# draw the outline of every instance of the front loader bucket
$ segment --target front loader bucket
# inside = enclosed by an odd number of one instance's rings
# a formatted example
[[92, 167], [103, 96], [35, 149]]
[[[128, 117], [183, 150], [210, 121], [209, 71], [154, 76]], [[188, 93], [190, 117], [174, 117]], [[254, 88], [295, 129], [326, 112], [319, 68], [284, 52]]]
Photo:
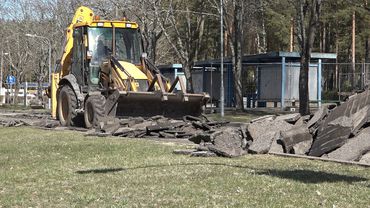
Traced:
[[209, 101], [209, 96], [205, 94], [195, 94], [173, 93], [149, 92], [143, 92], [121, 91], [118, 101], [116, 116], [121, 117], [131, 117], [141, 116], [146, 118], [158, 115], [162, 115], [166, 117], [175, 118], [180, 118], [186, 115], [199, 116], [203, 111], [203, 107]]

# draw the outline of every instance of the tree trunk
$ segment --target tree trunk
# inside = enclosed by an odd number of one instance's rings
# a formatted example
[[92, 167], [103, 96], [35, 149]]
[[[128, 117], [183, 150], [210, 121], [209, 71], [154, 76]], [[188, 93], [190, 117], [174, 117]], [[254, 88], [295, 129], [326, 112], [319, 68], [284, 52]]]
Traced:
[[39, 77], [37, 80], [38, 87], [37, 88], [37, 98], [41, 100], [42, 98], [42, 81]]
[[199, 25], [198, 35], [197, 42], [194, 54], [195, 54], [194, 56], [194, 60], [199, 60], [199, 56], [198, 58], [200, 52], [203, 41], [204, 31], [205, 22], [205, 18], [202, 16], [198, 23]]
[[234, 66], [234, 72], [233, 70], [234, 79], [235, 100], [235, 108], [239, 110], [243, 110], [243, 102], [242, 89], [241, 74], [242, 68], [241, 55], [237, 54], [236, 59], [236, 66]]
[[192, 76], [191, 74], [192, 64], [187, 61], [184, 61], [182, 64], [184, 72], [186, 78], [188, 83], [187, 86], [188, 87], [187, 92], [194, 93], [194, 91]]
[[157, 40], [158, 40], [156, 36], [158, 36], [154, 33], [156, 32], [152, 32], [151, 42], [150, 47], [149, 56], [153, 62], [154, 65], [156, 62], [156, 54]]
[[326, 25], [324, 22], [323, 29], [323, 35], [322, 40], [323, 38], [322, 42], [323, 40], [323, 45], [322, 52], [325, 53], [326, 51], [326, 47], [327, 43], [326, 45], [327, 39], [327, 34]]
[[235, 102], [235, 108], [241, 110], [243, 109], [242, 85], [241, 81], [242, 61], [242, 8], [242, 2], [236, 2], [235, 9], [234, 19], [235, 31], [234, 36], [235, 34], [235, 49], [234, 47], [235, 53], [235, 58], [234, 56], [235, 61], [233, 67], [234, 82]]
[[13, 98], [13, 103], [14, 105], [18, 104], [18, 96], [20, 88], [21, 80], [21, 76], [17, 74], [19, 74], [18, 70], [16, 73], [17, 73], [15, 77], [16, 79], [16, 81], [14, 85]]
[[297, 4], [297, 11], [298, 37], [301, 49], [301, 61], [300, 65], [299, 88], [300, 110], [300, 115], [306, 115], [310, 114], [309, 99], [309, 85], [308, 81], [309, 77], [309, 68], [312, 50], [315, 37], [319, 24], [319, 20], [321, 8], [321, 0], [312, 0], [308, 6], [304, 0], [300, 0]]
[[309, 86], [308, 82], [309, 74], [309, 63], [310, 57], [307, 57], [307, 54], [302, 54], [300, 65], [299, 85], [299, 89], [300, 113], [302, 115], [308, 115], [310, 114], [309, 101]]

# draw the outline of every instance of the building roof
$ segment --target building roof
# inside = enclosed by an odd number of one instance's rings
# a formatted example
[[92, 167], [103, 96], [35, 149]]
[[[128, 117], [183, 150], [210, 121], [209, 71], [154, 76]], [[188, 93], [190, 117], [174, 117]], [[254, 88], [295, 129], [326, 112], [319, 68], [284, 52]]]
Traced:
[[[243, 64], [248, 64], [255, 65], [261, 63], [281, 63], [283, 57], [285, 57], [287, 62], [299, 62], [301, 57], [299, 52], [288, 52], [281, 51], [277, 52], [270, 52], [262, 54], [248, 55], [243, 56], [242, 59]], [[318, 61], [319, 59], [326, 60], [334, 60], [337, 58], [337, 54], [333, 53], [312, 53], [311, 56], [312, 61]], [[220, 63], [220, 59], [211, 59], [213, 60], [209, 60], [199, 61], [195, 63], [195, 66], [200, 66], [219, 65]], [[224, 59], [224, 63], [227, 64], [231, 64], [231, 58], [229, 57], [225, 57]]]

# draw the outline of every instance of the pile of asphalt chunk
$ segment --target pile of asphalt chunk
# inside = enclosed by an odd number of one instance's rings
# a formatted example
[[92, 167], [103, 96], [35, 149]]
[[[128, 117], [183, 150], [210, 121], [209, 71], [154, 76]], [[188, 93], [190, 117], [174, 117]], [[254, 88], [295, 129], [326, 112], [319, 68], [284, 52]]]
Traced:
[[29, 124], [28, 123], [23, 121], [24, 120], [19, 120], [14, 119], [10, 120], [0, 120], [0, 126], [3, 127], [16, 127], [25, 126], [29, 126]]
[[240, 156], [246, 153], [249, 145], [247, 138], [246, 131], [246, 126], [242, 124], [236, 124], [234, 125], [225, 125], [221, 127], [208, 132], [202, 132], [193, 136], [188, 139], [197, 144], [198, 144], [198, 148], [190, 153], [191, 156], [199, 156], [201, 157], [214, 156], [235, 157]]
[[327, 116], [323, 119], [321, 119], [320, 125], [317, 125], [313, 143], [308, 154], [310, 156], [327, 157], [332, 159], [359, 162], [368, 163], [367, 158], [370, 152], [370, 131], [369, 127], [370, 121], [370, 90], [365, 90], [364, 92], [353, 95], [343, 104], [331, 110], [328, 110]]
[[207, 132], [202, 132], [189, 138], [189, 140], [199, 145], [198, 149], [186, 152], [182, 151], [175, 151], [175, 153], [185, 153], [194, 156], [220, 156], [233, 157], [242, 155], [248, 153], [256, 154], [275, 153], [284, 153], [328, 158], [336, 160], [366, 163], [370, 164], [370, 90], [365, 91], [352, 96], [345, 102], [338, 106], [325, 106], [317, 110], [314, 114], [306, 116], [301, 116], [297, 113], [279, 116], [270, 115], [255, 119], [249, 123], [238, 127], [226, 126]]
[[112, 136], [135, 138], [146, 138], [183, 139], [187, 139], [199, 145], [196, 151], [183, 150], [175, 151], [178, 154], [191, 154], [194, 156], [219, 156], [232, 157], [239, 156], [245, 153], [248, 146], [249, 146], [246, 133], [247, 128], [246, 124], [212, 120], [203, 115], [199, 117], [189, 116], [183, 116], [182, 120], [171, 119], [161, 116], [156, 116], [146, 119], [139, 117], [126, 118], [122, 119], [108, 117], [100, 121], [99, 125], [95, 128], [86, 133], [89, 136]]
[[194, 156], [219, 156], [232, 157], [239, 156], [246, 153], [247, 148], [249, 145], [246, 134], [247, 126], [246, 124], [212, 120], [203, 115], [199, 117], [189, 116], [185, 116], [180, 120], [166, 118], [162, 116], [156, 116], [146, 119], [140, 117], [136, 117], [121, 119], [108, 117], [100, 121], [100, 124], [94, 129], [88, 132], [87, 135], [92, 136], [112, 136], [135, 138], [148, 138], [183, 139], [187, 139], [199, 145], [195, 151], [181, 150], [174, 152], [178, 154], [191, 154]]
[[30, 126], [34, 126], [44, 128], [53, 129], [60, 126], [60, 125], [59, 121], [54, 120], [42, 119], [37, 120], [37, 119], [32, 121], [28, 119], [6, 118], [8, 119], [0, 119], [0, 127], [13, 127]]
[[33, 126], [43, 128], [53, 129], [60, 126], [60, 125], [59, 121], [53, 120], [49, 114], [41, 112], [33, 112], [19, 113], [12, 111], [2, 111], [4, 112], [0, 112], [0, 127], [14, 127], [29, 126]]
[[[263, 154], [267, 153], [272, 149], [279, 149], [283, 150], [281, 146], [274, 145], [274, 142], [276, 142], [281, 131], [289, 130], [295, 126], [291, 123], [296, 123], [301, 118], [299, 114], [294, 114], [290, 115], [286, 115], [277, 117], [273, 115], [269, 116], [265, 116], [254, 120], [248, 124], [235, 123], [226, 125], [214, 130], [211, 134], [207, 132], [195, 135], [188, 140], [192, 141], [199, 145], [197, 149], [189, 153], [192, 156], [214, 156], [235, 157], [250, 153], [254, 153]], [[175, 151], [175, 153], [180, 153], [183, 151]]]
[[213, 134], [214, 130], [227, 124], [230, 122], [220, 122], [211, 120], [205, 116], [196, 117], [192, 116], [185, 116], [180, 120], [172, 119], [161, 116], [156, 116], [145, 119], [141, 117], [134, 117], [121, 119], [108, 117], [101, 120], [98, 126], [92, 130], [88, 132], [88, 135], [105, 136], [112, 136], [135, 138], [157, 138], [180, 139], [188, 139], [196, 135], [203, 134]]

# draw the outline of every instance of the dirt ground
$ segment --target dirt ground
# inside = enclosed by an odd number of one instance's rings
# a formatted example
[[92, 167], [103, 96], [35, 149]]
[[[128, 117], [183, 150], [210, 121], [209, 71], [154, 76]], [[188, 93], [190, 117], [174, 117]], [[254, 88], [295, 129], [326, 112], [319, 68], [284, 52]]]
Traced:
[[[343, 142], [336, 144], [340, 149], [333, 147], [331, 151], [321, 153], [324, 148], [321, 144], [320, 138], [331, 138], [330, 132], [322, 125], [327, 115], [336, 115], [339, 110], [348, 104], [333, 109], [323, 108], [312, 115], [302, 116], [298, 113], [284, 112], [274, 109], [256, 109], [240, 112], [228, 109], [226, 115], [222, 118], [217, 114], [208, 114], [197, 117], [187, 116], [176, 119], [172, 119], [161, 116], [155, 116], [148, 118], [137, 117], [121, 118], [115, 118], [107, 117], [103, 119], [92, 129], [87, 129], [83, 127], [62, 127], [58, 120], [52, 119], [48, 110], [42, 109], [0, 108], [0, 127], [12, 127], [31, 126], [35, 128], [47, 129], [51, 131], [64, 131], [69, 130], [83, 132], [85, 136], [96, 137], [136, 138], [162, 142], [169, 144], [183, 144], [191, 146], [193, 150], [178, 152], [198, 157], [212, 157], [216, 156], [231, 157], [237, 157], [247, 154], [295, 154], [303, 156], [313, 156], [327, 158], [338, 161], [359, 162], [363, 164], [368, 164], [366, 155], [370, 146], [362, 137], [366, 138], [370, 130], [366, 131], [359, 127], [357, 132], [351, 132], [352, 128], [348, 127], [348, 132], [343, 132]], [[330, 123], [327, 128], [342, 128], [347, 118], [342, 116], [340, 120], [330, 119], [337, 121], [334, 124]], [[349, 158], [343, 156], [352, 151], [354, 155]], [[350, 134], [358, 137], [353, 139], [347, 138]], [[317, 139], [318, 135], [324, 135]], [[320, 144], [315, 146], [315, 142]], [[349, 140], [348, 144], [344, 145]]]
[[17, 110], [5, 108], [0, 108], [0, 121], [2, 122], [15, 121], [23, 121], [30, 124], [34, 124], [41, 121], [42, 120], [44, 120], [52, 122], [53, 120], [50, 115], [46, 110], [42, 110], [24, 109]]
[[[64, 127], [60, 126], [58, 121], [51, 118], [50, 112], [46, 109], [26, 109], [19, 107], [0, 107], [0, 126], [9, 127], [29, 126], [33, 126], [39, 128], [48, 129], [52, 131], [57, 131], [72, 130], [77, 131], [88, 132], [89, 130], [83, 127]], [[246, 123], [253, 119], [274, 112], [272, 111], [260, 111], [238, 112], [232, 110], [228, 110], [224, 118], [222, 118], [217, 114], [207, 114], [206, 116], [211, 119], [217, 121], [231, 121], [235, 122]], [[194, 146], [194, 143], [190, 141], [186, 138], [169, 138], [151, 137], [144, 139], [149, 139], [153, 141], [165, 142], [170, 144], [173, 143], [180, 144], [184, 144]]]

